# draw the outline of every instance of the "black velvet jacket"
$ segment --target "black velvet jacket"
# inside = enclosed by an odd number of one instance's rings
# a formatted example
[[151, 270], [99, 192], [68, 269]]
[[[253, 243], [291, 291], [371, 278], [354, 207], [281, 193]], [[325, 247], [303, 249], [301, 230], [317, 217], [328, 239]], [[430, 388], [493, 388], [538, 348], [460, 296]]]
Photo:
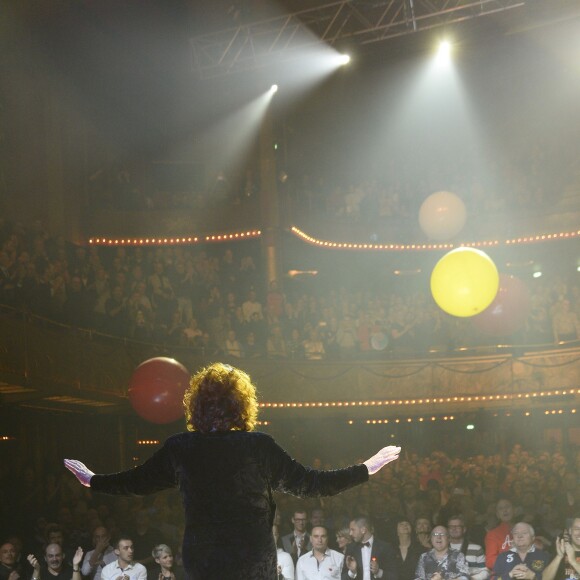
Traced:
[[276, 550], [272, 534], [272, 526], [275, 509], [272, 492], [281, 491], [304, 497], [334, 495], [368, 480], [368, 471], [365, 465], [355, 465], [344, 469], [323, 471], [306, 468], [294, 460], [267, 435], [259, 432], [228, 431], [205, 434], [195, 432], [178, 434], [169, 438], [161, 449], [142, 465], [121, 473], [106, 475], [94, 475], [91, 480], [92, 490], [115, 494], [147, 494], [171, 487], [179, 486], [184, 504], [186, 524], [183, 547], [184, 565], [188, 580], [275, 580], [277, 576]]

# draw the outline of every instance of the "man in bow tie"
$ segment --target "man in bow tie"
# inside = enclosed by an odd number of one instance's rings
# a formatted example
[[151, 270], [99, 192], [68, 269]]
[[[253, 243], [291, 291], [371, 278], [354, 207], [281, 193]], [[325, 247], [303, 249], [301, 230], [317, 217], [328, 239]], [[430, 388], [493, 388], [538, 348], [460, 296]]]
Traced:
[[361, 516], [350, 521], [349, 532], [354, 542], [347, 546], [342, 574], [342, 580], [354, 579], [363, 580], [383, 579], [388, 580], [397, 580], [397, 574], [395, 564], [395, 554], [393, 548], [385, 542], [375, 537], [372, 523], [369, 517]]

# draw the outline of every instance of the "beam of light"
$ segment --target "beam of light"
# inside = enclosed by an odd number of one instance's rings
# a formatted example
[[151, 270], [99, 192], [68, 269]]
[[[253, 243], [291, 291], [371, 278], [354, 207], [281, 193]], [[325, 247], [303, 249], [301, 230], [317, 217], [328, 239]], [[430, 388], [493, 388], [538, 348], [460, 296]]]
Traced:
[[270, 88], [269, 91], [271, 94], [272, 95], [276, 93], [277, 93], [279, 88], [277, 84], [273, 84]]
[[251, 151], [266, 116], [268, 107], [272, 100], [277, 85], [273, 85], [271, 88], [233, 112], [223, 118], [195, 136], [192, 153], [204, 159], [209, 171], [214, 172], [223, 171], [227, 174], [239, 167], [244, 163]]
[[287, 60], [270, 65], [267, 72], [271, 74], [275, 74], [276, 78], [284, 80], [284, 98], [292, 99], [309, 91], [321, 84], [331, 75], [351, 61], [351, 57], [347, 54], [341, 53], [331, 46], [313, 41], [313, 44], [288, 51], [290, 56]]

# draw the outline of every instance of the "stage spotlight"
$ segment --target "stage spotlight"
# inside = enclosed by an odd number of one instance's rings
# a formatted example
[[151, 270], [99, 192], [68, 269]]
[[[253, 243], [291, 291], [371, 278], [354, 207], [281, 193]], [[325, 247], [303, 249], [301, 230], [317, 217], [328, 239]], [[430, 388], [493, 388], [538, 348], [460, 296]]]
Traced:
[[277, 84], [273, 84], [270, 89], [269, 91], [272, 95], [276, 93], [278, 90], [278, 86]]
[[342, 67], [343, 66], [347, 64], [351, 61], [351, 57], [347, 54], [343, 54], [339, 56], [339, 63]]
[[438, 62], [442, 64], [446, 64], [450, 62], [451, 54], [451, 43], [446, 40], [440, 42], [436, 58]]

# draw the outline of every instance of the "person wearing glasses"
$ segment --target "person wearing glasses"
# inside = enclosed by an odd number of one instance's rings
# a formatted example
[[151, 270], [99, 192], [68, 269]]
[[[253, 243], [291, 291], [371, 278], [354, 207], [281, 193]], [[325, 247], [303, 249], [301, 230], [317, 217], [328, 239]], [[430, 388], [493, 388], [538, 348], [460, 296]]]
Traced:
[[283, 549], [291, 555], [295, 566], [298, 559], [312, 548], [310, 537], [306, 529], [308, 519], [306, 510], [295, 510], [292, 518], [293, 530], [288, 534], [281, 537]]
[[471, 580], [488, 580], [490, 573], [486, 566], [485, 559], [485, 554], [482, 547], [478, 544], [469, 541], [467, 537], [467, 530], [464, 519], [462, 515], [453, 515], [448, 521], [448, 527], [451, 548], [459, 551], [463, 553], [466, 559], [469, 568]]
[[443, 526], [436, 526], [431, 533], [431, 543], [433, 548], [420, 556], [415, 575], [415, 580], [449, 580], [454, 579], [469, 580], [470, 576], [469, 572], [469, 568], [464, 555], [459, 551], [450, 548], [450, 542], [448, 530]]
[[185, 510], [185, 530], [183, 544], [183, 561], [187, 580], [223, 580], [228, 579], [275, 580], [277, 576], [277, 555], [272, 530], [276, 506], [273, 496], [274, 491], [290, 493], [300, 497], [332, 496], [365, 482], [385, 465], [399, 458], [400, 447], [390, 446], [384, 448], [363, 463], [337, 470], [319, 470], [305, 467], [290, 457], [269, 435], [252, 431], [257, 423], [258, 405], [256, 388], [247, 374], [227, 364], [215, 363], [194, 374], [184, 398], [184, 405], [188, 432], [171, 436], [156, 453], [142, 465], [120, 473], [97, 476], [80, 461], [65, 459], [65, 465], [83, 485], [95, 491], [123, 495], [143, 495], [179, 486]]

